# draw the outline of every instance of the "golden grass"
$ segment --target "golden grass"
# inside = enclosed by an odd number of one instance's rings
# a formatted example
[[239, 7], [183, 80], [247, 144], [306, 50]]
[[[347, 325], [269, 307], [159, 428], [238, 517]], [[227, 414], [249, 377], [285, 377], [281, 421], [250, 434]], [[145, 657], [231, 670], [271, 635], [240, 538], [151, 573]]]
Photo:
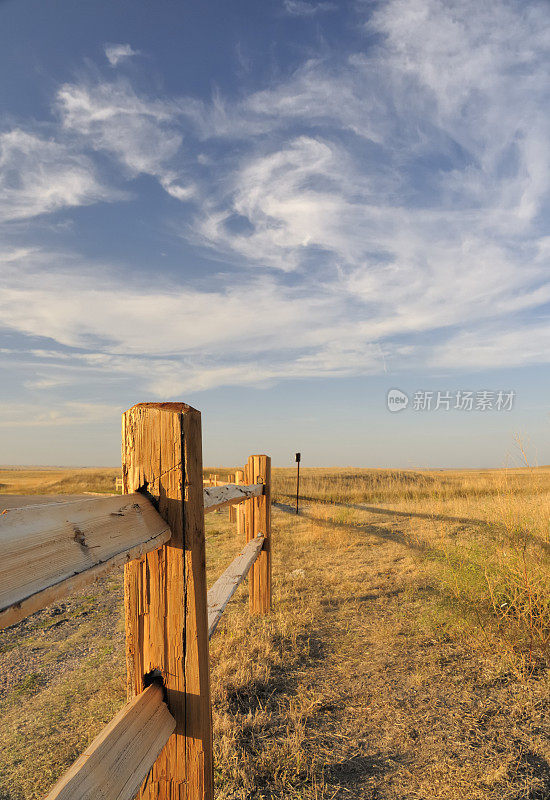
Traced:
[[[268, 619], [250, 621], [242, 594], [224, 619], [212, 646], [217, 792], [218, 798], [330, 798], [334, 797], [431, 798], [543, 798], [550, 789], [550, 726], [546, 715], [550, 687], [546, 670], [527, 672], [511, 668], [516, 663], [502, 647], [498, 628], [487, 623], [481, 635], [472, 616], [450, 603], [424, 547], [418, 526], [365, 511], [317, 504], [308, 506], [299, 517], [276, 511], [275, 600], [273, 613]], [[223, 525], [209, 544], [209, 557], [235, 535]]]
[[[274, 609], [268, 618], [249, 618], [246, 589], [239, 591], [224, 615], [211, 644], [216, 794], [218, 800], [363, 798], [437, 800], [544, 800], [550, 796], [550, 682], [548, 678], [550, 470], [458, 471], [304, 470], [304, 492], [309, 498], [298, 518], [283, 507], [292, 498], [293, 470], [274, 470], [274, 579]], [[0, 800], [38, 799], [123, 702], [123, 647], [119, 573], [58, 607], [41, 613], [0, 636], [0, 674], [12, 675], [0, 697]], [[207, 561], [209, 586], [242, 546], [224, 512], [207, 516]], [[205, 469], [223, 477], [228, 471]]]
[[84, 468], [80, 469], [62, 468], [33, 468], [1, 467], [0, 472], [0, 494], [75, 494], [86, 492], [115, 493], [115, 479], [120, 477], [121, 473], [120, 469], [110, 468]]
[[[449, 471], [337, 470], [306, 470], [301, 483], [304, 498], [341, 506], [344, 514], [353, 513], [353, 506], [371, 507], [372, 511], [411, 520], [416, 542], [434, 562], [434, 571], [444, 589], [461, 608], [481, 626], [488, 613], [497, 620], [502, 637], [502, 646], [515, 652], [528, 668], [550, 658], [550, 468], [525, 468], [520, 469]], [[290, 501], [295, 487], [293, 470], [275, 470], [274, 495], [284, 501]]]
[[[516, 469], [474, 470], [402, 470], [345, 468], [337, 469], [313, 468], [302, 468], [300, 472], [300, 495], [304, 500], [337, 503], [389, 503], [393, 506], [405, 503], [408, 509], [411, 503], [454, 503], [454, 507], [462, 507], [464, 502], [478, 500], [481, 506], [488, 498], [505, 497], [507, 502], [514, 495], [522, 497], [530, 494], [539, 497], [550, 492], [550, 467], [532, 468], [527, 467]], [[295, 470], [287, 468], [274, 468], [273, 475], [275, 499], [288, 500], [295, 498], [296, 486]]]

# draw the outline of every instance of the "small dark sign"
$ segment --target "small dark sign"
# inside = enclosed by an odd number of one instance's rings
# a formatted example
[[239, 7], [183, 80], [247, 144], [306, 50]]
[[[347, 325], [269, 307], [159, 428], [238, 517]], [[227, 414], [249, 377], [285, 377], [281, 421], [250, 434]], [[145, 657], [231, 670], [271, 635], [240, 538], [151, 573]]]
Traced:
[[295, 459], [298, 464], [301, 460], [301, 453], [296, 453], [296, 455]]

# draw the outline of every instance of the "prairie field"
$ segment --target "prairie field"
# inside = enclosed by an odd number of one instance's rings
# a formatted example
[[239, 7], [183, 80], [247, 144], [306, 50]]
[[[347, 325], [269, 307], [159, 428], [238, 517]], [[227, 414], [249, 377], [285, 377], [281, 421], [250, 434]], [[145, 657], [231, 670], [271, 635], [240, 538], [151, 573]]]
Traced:
[[32, 495], [63, 494], [76, 494], [84, 492], [115, 493], [115, 479], [121, 476], [121, 470], [114, 468], [85, 468], [77, 469], [58, 467], [0, 467], [0, 494]]
[[[249, 617], [246, 586], [237, 592], [211, 641], [216, 797], [220, 800], [250, 800], [257, 798], [391, 800], [548, 800], [550, 793], [550, 469], [419, 471], [414, 470], [302, 469], [300, 515], [293, 514], [295, 479], [293, 469], [273, 469], [273, 611], [267, 618]], [[124, 631], [121, 572], [115, 571], [92, 585], [0, 634], [0, 800], [39, 799], [124, 702]], [[112, 491], [119, 470], [60, 470], [0, 469], [0, 493], [47, 494]], [[207, 566], [210, 586], [242, 546], [226, 512], [207, 515]], [[229, 470], [205, 468], [223, 479]]]

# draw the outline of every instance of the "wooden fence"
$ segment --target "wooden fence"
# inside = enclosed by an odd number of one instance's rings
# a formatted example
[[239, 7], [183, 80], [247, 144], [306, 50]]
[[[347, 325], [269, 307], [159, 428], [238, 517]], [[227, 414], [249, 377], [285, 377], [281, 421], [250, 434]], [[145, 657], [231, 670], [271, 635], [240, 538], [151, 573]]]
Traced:
[[[200, 412], [182, 403], [136, 404], [122, 416], [123, 495], [17, 508], [0, 515], [0, 539], [3, 557], [0, 566], [0, 624], [5, 627], [50, 604], [119, 563], [124, 565], [127, 685], [128, 702], [47, 795], [47, 800], [129, 800], [136, 796], [150, 800], [213, 800], [213, 777], [209, 655], [209, 640], [238, 585], [249, 575], [249, 604], [251, 613], [266, 614], [271, 606], [270, 457], [263, 455], [250, 456], [243, 472], [237, 471], [235, 483], [218, 485], [217, 475], [203, 488]], [[233, 504], [244, 511], [236, 517], [247, 545], [210, 590], [206, 590], [204, 514]]]

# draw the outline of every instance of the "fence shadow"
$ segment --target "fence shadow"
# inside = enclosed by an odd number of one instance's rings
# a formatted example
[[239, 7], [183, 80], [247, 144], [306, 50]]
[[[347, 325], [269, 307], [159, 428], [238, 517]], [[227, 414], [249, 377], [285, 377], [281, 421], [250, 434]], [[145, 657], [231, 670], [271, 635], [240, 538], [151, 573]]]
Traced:
[[[288, 654], [281, 663], [271, 663], [268, 677], [264, 680], [255, 680], [244, 686], [226, 690], [218, 708], [228, 713], [237, 720], [233, 741], [236, 749], [241, 751], [244, 762], [251, 759], [258, 763], [269, 763], [273, 737], [277, 736], [279, 731], [287, 730], [289, 723], [288, 715], [303, 689], [305, 670], [323, 670], [335, 652], [335, 646], [327, 643], [328, 639], [321, 625], [309, 624], [296, 637], [278, 633], [272, 636], [273, 651]], [[371, 786], [373, 778], [382, 780], [384, 775], [392, 771], [402, 755], [394, 751], [388, 752], [357, 753], [357, 745], [353, 740], [339, 753], [335, 752], [331, 729], [333, 715], [347, 707], [350, 698], [344, 693], [339, 693], [316, 705], [305, 717], [305, 737], [301, 745], [305, 758], [315, 764], [319, 746], [327, 753], [326, 759], [312, 771], [307, 767], [288, 774], [286, 792], [293, 795], [316, 779], [330, 791], [329, 797], [339, 797], [342, 791], [349, 800], [366, 800], [365, 786]], [[281, 792], [280, 777], [267, 769], [260, 769], [254, 777], [254, 793], [247, 797], [278, 798], [288, 795]], [[262, 715], [257, 728], [253, 722], [256, 712]], [[331, 601], [322, 604], [328, 612]]]
[[[500, 523], [492, 523], [485, 520], [469, 517], [458, 517], [439, 514], [433, 514], [418, 512], [403, 511], [356, 503], [346, 503], [335, 501], [329, 502], [312, 497], [308, 498], [302, 498], [304, 502], [317, 503], [331, 506], [357, 510], [388, 516], [395, 516], [409, 518], [417, 518], [432, 521], [456, 522], [454, 523], [478, 525], [483, 527], [500, 528], [504, 529], [505, 526]], [[295, 513], [295, 507], [286, 504], [277, 502], [272, 504], [283, 510], [287, 510]]]
[[[310, 514], [306, 511], [300, 511], [299, 517], [311, 520], [320, 527], [343, 530], [356, 533], [360, 530], [376, 537], [412, 548], [420, 552], [426, 552], [434, 549], [421, 542], [417, 541], [403, 533], [372, 523], [361, 523], [353, 524], [318, 518], [314, 515]], [[286, 512], [288, 507], [283, 504], [273, 503], [274, 507]]]
[[521, 756], [517, 766], [517, 774], [522, 777], [529, 780], [535, 777], [538, 781], [539, 785], [530, 790], [529, 794], [525, 796], [526, 800], [547, 800], [550, 796], [550, 765], [547, 760], [538, 754], [530, 750], [525, 750]]
[[354, 796], [365, 798], [361, 785], [361, 779], [375, 777], [380, 778], [392, 768], [395, 768], [395, 763], [399, 761], [396, 755], [391, 755], [391, 764], [386, 756], [375, 753], [368, 755], [353, 754], [350, 758], [327, 765], [324, 773], [326, 781], [333, 787], [345, 787], [347, 796]]
[[[414, 518], [435, 522], [447, 522], [477, 527], [489, 534], [493, 533], [495, 537], [509, 532], [504, 524], [470, 517], [458, 517], [439, 514], [431, 514], [419, 512], [412, 512], [396, 510], [361, 504], [333, 502], [328, 505], [340, 508], [356, 510], [389, 517]], [[546, 554], [550, 554], [550, 544], [542, 541], [528, 532], [522, 532], [522, 538]], [[295, 513], [295, 508], [284, 503], [273, 503], [274, 506], [283, 511], [290, 513]], [[304, 511], [300, 511], [300, 516], [310, 518], [322, 523], [322, 521]], [[345, 527], [345, 523], [333, 523], [340, 525]], [[358, 524], [350, 527], [362, 527]], [[313, 500], [310, 502], [323, 502]]]
[[[269, 676], [264, 680], [255, 680], [245, 686], [229, 690], [225, 694], [225, 701], [231, 714], [247, 716], [261, 710], [276, 711], [280, 709], [282, 698], [286, 701], [297, 694], [301, 674], [306, 665], [311, 667], [326, 660], [329, 651], [321, 632], [308, 628], [295, 637], [285, 636], [278, 634], [273, 635], [272, 642], [275, 651], [288, 652], [291, 656], [291, 663], [277, 664], [272, 662], [269, 666]], [[248, 739], [246, 735], [240, 742], [241, 746]]]

